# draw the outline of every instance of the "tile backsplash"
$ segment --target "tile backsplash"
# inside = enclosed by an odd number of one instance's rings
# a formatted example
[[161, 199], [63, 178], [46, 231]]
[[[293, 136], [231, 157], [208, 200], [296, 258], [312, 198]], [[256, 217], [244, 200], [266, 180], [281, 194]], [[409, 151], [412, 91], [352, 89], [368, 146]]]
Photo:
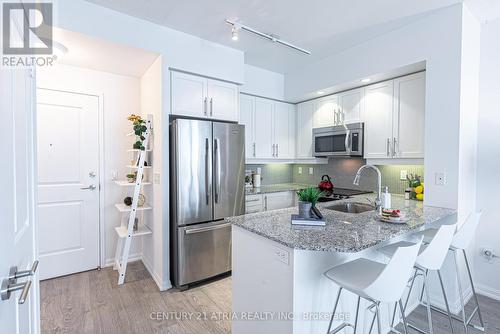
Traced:
[[[293, 165], [283, 164], [246, 165], [246, 170], [255, 170], [259, 167], [262, 171], [261, 176], [262, 177], [261, 184], [264, 185], [284, 183], [297, 183], [315, 185], [320, 182], [322, 175], [329, 175], [335, 187], [343, 188], [369, 190], [374, 191], [376, 187], [376, 172], [371, 170], [366, 170], [361, 178], [359, 187], [352, 184], [357, 170], [367, 162], [363, 159], [359, 158], [336, 158], [334, 159], [329, 159], [328, 164], [320, 165], [294, 164]], [[423, 177], [424, 171], [424, 165], [381, 165], [376, 167], [380, 169], [382, 176], [382, 187], [389, 186], [389, 192], [394, 193], [403, 194], [407, 184], [407, 180], [400, 180], [401, 170], [407, 171], [407, 174], [415, 174]], [[313, 168], [313, 173], [309, 174], [309, 168]], [[299, 174], [299, 168], [302, 168], [302, 174]]]

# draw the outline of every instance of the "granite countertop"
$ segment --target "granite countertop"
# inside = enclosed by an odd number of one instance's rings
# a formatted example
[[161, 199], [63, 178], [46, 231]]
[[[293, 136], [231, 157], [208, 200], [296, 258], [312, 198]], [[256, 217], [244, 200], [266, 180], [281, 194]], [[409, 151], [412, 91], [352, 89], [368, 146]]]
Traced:
[[403, 196], [392, 195], [392, 206], [399, 209], [411, 219], [405, 224], [394, 224], [382, 222], [376, 219], [373, 211], [356, 214], [344, 213], [327, 209], [325, 207], [345, 202], [367, 202], [365, 198], [375, 198], [374, 194], [365, 195], [355, 196], [350, 199], [316, 204], [326, 220], [326, 226], [301, 226], [291, 225], [291, 214], [298, 213], [298, 207], [263, 212], [227, 218], [226, 221], [254, 233], [294, 249], [303, 250], [344, 252], [351, 253], [360, 251], [377, 245], [392, 238], [404, 235], [413, 230], [420, 230], [423, 225], [435, 223], [443, 219], [456, 220], [456, 210], [428, 206], [424, 206], [422, 202], [411, 200], [405, 200]]
[[312, 185], [292, 183], [282, 183], [284, 184], [262, 185], [258, 188], [248, 187], [250, 188], [245, 188], [245, 195], [261, 194], [277, 192], [286, 191], [296, 191], [307, 188], [312, 187], [316, 187], [316, 185]]

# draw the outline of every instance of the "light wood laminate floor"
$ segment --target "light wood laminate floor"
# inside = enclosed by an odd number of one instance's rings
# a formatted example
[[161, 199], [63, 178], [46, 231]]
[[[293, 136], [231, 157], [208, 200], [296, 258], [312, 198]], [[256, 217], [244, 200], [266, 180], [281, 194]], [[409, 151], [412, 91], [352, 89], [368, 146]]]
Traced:
[[[128, 266], [126, 284], [117, 286], [117, 273], [109, 268], [98, 271], [90, 271], [49, 280], [41, 282], [41, 325], [43, 334], [62, 333], [77, 334], [81, 333], [124, 334], [129, 333], [133, 334], [166, 333], [185, 334], [230, 333], [231, 323], [224, 315], [231, 312], [231, 279], [227, 277], [183, 292], [175, 290], [160, 292], [141, 262], [134, 262]], [[500, 302], [481, 296], [480, 302], [487, 324], [486, 334], [500, 334]], [[447, 318], [433, 312], [435, 334], [450, 333]], [[420, 308], [413, 312], [410, 318], [412, 322], [426, 329], [425, 309]], [[459, 322], [454, 321], [454, 326], [456, 334], [464, 332]], [[469, 334], [482, 333], [472, 329]], [[411, 329], [409, 333], [417, 333]], [[183, 314], [184, 318], [178, 316]]]

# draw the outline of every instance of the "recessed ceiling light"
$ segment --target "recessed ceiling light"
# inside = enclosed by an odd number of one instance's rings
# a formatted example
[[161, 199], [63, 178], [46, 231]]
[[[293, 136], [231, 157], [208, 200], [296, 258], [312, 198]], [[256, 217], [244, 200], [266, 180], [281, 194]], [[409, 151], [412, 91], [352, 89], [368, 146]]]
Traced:
[[326, 93], [323, 91], [317, 91], [317, 94], [320, 95]]
[[363, 78], [365, 79], [361, 79], [362, 84], [363, 83], [367, 83], [371, 81], [371, 79], [369, 78]]

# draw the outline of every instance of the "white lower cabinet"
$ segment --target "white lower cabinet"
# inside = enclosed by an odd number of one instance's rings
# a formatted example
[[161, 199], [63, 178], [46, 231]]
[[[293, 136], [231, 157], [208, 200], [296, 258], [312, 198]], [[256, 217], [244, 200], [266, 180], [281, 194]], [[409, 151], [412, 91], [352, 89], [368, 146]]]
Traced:
[[264, 194], [264, 211], [286, 208], [294, 206], [294, 196], [295, 192], [291, 191], [283, 191], [285, 192], [280, 192]]
[[272, 160], [285, 159], [289, 160], [295, 158], [295, 150], [296, 122], [295, 105], [257, 97], [242, 94], [240, 98], [240, 124], [245, 124], [245, 134], [246, 160], [250, 163], [256, 160]]
[[246, 195], [245, 200], [246, 207], [245, 212], [247, 214], [292, 207], [297, 205], [296, 196], [296, 191], [281, 191], [283, 192], [268, 193], [264, 194]]

